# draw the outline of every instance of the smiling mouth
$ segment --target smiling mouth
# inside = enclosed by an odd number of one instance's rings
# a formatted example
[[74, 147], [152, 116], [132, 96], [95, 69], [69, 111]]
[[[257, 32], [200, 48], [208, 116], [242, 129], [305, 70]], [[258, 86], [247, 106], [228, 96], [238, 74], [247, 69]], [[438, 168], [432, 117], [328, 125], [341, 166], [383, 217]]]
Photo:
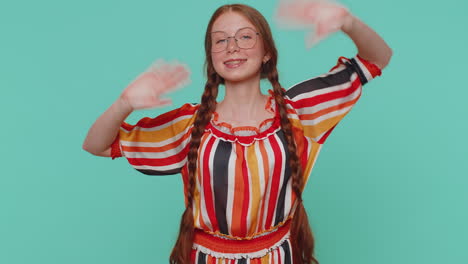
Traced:
[[233, 60], [229, 60], [223, 63], [229, 68], [234, 68], [238, 67], [244, 63], [244, 62], [248, 60], [246, 59], [237, 59]]

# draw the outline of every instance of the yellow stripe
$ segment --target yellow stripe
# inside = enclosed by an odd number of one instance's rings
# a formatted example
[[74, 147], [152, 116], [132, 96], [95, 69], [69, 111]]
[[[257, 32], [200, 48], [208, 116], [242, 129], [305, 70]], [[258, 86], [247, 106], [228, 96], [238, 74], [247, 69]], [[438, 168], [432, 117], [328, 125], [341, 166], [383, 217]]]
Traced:
[[188, 127], [189, 127], [194, 120], [188, 115], [187, 118], [171, 124], [164, 128], [160, 130], [150, 131], [141, 131], [137, 127], [128, 133], [120, 129], [120, 139], [125, 141], [142, 142], [160, 142], [171, 138], [177, 135], [182, 132]]
[[304, 184], [303, 189], [305, 188], [307, 182], [314, 164], [314, 162], [322, 145], [313, 141], [311, 141], [310, 144], [312, 144], [310, 152], [308, 156], [306, 167], [302, 170], [304, 171], [303, 176], [303, 180]]
[[321, 122], [314, 125], [307, 126], [303, 126], [304, 131], [304, 135], [307, 137], [315, 138], [319, 136], [330, 129], [338, 123], [347, 113], [343, 113], [343, 114], [321, 121]]
[[[200, 211], [200, 192], [199, 192], [197, 184], [195, 183], [194, 193], [193, 196], [194, 200], [193, 205], [195, 209], [195, 213], [194, 218], [195, 220], [199, 219]], [[197, 175], [193, 175], [195, 176], [195, 179], [197, 179]], [[194, 181], [197, 182], [198, 182], [198, 180]]]
[[248, 235], [255, 233], [256, 228], [257, 224], [257, 215], [260, 204], [260, 187], [258, 162], [257, 157], [255, 151], [255, 145], [257, 144], [253, 144], [247, 147], [247, 162], [250, 176], [252, 184], [251, 185], [251, 194], [252, 196], [250, 200], [251, 201], [250, 208], [250, 217], [249, 221], [250, 223], [250, 227], [248, 231]]
[[261, 258], [261, 264], [269, 264], [270, 262], [270, 254], [273, 254], [274, 251], [269, 252], [268, 254]]

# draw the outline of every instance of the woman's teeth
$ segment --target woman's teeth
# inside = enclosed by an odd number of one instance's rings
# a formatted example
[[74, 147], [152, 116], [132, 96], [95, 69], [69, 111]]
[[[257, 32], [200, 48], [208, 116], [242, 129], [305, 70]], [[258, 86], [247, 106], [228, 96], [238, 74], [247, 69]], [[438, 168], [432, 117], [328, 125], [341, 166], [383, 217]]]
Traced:
[[241, 60], [234, 60], [223, 63], [228, 66], [238, 66], [245, 62], [247, 60], [243, 59], [239, 59]]

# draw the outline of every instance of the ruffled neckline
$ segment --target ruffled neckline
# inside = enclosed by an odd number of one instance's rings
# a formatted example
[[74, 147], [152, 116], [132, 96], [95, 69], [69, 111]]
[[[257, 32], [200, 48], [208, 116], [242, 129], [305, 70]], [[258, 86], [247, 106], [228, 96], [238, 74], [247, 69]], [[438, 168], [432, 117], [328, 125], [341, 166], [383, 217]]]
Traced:
[[265, 110], [275, 114], [274, 117], [268, 118], [262, 121], [258, 127], [252, 126], [233, 126], [229, 123], [225, 122], [219, 120], [219, 114], [216, 112], [213, 113], [211, 121], [207, 124], [206, 130], [209, 130], [216, 137], [225, 141], [236, 142], [240, 143], [242, 145], [250, 145], [257, 140], [262, 140], [277, 132], [281, 128], [279, 112], [277, 110], [276, 103], [274, 99], [272, 90], [268, 90], [269, 96], [265, 105]]

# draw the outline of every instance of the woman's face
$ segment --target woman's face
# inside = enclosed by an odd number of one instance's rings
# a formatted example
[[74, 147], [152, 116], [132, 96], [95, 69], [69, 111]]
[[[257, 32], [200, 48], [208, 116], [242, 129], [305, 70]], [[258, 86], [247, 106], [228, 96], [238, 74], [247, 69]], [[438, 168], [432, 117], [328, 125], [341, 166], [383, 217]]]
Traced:
[[[251, 80], [257, 78], [259, 79], [262, 63], [268, 59], [263, 46], [263, 41], [260, 35], [256, 36], [257, 40], [255, 44], [252, 48], [239, 48], [238, 44], [233, 37], [238, 33], [237, 37], [249, 38], [241, 33], [248, 27], [247, 32], [258, 32], [257, 28], [247, 19], [243, 16], [236, 12], [226, 12], [216, 19], [213, 24], [211, 32], [212, 46], [218, 43], [227, 42], [227, 49], [217, 52], [212, 52], [212, 61], [215, 71], [227, 82], [238, 82]], [[227, 37], [232, 37], [223, 40], [223, 31]], [[240, 33], [238, 29], [243, 29]]]

